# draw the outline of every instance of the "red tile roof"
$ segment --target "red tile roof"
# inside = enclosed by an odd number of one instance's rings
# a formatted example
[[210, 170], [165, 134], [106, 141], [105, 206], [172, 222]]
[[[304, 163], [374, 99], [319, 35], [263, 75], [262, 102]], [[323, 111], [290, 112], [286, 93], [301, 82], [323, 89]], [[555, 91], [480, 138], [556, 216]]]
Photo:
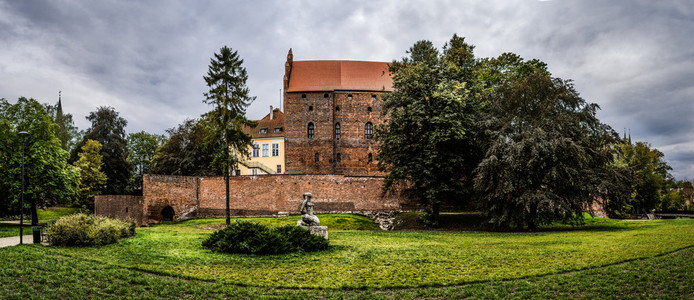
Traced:
[[392, 79], [389, 74], [388, 69], [388, 63], [384, 62], [350, 61], [294, 61], [291, 70], [287, 92], [333, 91], [339, 90], [346, 91], [392, 91]]
[[[270, 114], [268, 114], [263, 118], [261, 120], [257, 120], [258, 124], [255, 128], [251, 128], [246, 126], [243, 127], [243, 131], [248, 134], [250, 134], [253, 138], [276, 137], [283, 137], [285, 129], [284, 126], [284, 114], [277, 108], [272, 110], [273, 117], [274, 118], [270, 119]], [[267, 133], [261, 133], [261, 130], [265, 128]], [[275, 132], [275, 128], [280, 128], [280, 132]]]

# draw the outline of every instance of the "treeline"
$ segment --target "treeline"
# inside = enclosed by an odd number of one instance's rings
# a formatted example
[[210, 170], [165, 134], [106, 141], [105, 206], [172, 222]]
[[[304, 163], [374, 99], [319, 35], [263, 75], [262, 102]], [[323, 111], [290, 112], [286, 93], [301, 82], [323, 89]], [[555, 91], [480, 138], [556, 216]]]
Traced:
[[386, 122], [377, 128], [375, 137], [379, 144], [378, 160], [381, 170], [387, 172], [386, 187], [401, 185], [428, 210], [428, 221], [436, 226], [441, 205], [472, 206], [482, 212], [488, 226], [500, 229], [533, 229], [557, 221], [579, 225], [583, 220], [583, 212], [589, 210], [595, 202], [603, 203], [609, 216], [622, 218], [654, 209], [683, 209], [686, 200], [691, 201], [691, 182], [676, 182], [668, 172], [671, 168], [664, 162], [662, 153], [643, 142], [632, 143], [630, 139], [620, 137], [611, 127], [597, 119], [598, 104], [586, 102], [575, 89], [571, 81], [552, 76], [544, 62], [536, 59], [526, 60], [513, 53], [506, 53], [494, 58], [476, 58], [473, 47], [455, 34], [440, 52], [430, 41], [418, 41], [407, 52], [407, 56], [392, 63], [389, 70], [394, 80], [394, 92], [384, 95], [383, 112]]

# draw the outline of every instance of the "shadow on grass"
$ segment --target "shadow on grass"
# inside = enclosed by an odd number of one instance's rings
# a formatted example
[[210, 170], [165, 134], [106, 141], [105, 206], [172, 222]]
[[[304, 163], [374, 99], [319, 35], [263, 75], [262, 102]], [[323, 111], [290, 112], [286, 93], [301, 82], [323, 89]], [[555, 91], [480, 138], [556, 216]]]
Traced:
[[463, 232], [467, 231], [476, 232], [558, 232], [581, 231], [594, 231], [598, 232], [603, 231], [607, 232], [635, 230], [656, 226], [658, 225], [642, 224], [639, 226], [627, 226], [622, 222], [615, 220], [599, 218], [587, 217], [584, 224], [576, 225], [558, 223], [548, 226], [541, 226], [537, 231], [521, 230], [503, 230], [495, 229], [489, 226], [483, 226], [485, 220], [480, 213], [474, 212], [448, 213], [442, 213], [439, 217], [440, 226], [436, 228], [427, 227], [423, 220], [424, 213], [418, 212], [411, 212], [409, 213], [401, 213], [396, 217], [396, 221], [395, 231], [431, 231], [454, 232]]

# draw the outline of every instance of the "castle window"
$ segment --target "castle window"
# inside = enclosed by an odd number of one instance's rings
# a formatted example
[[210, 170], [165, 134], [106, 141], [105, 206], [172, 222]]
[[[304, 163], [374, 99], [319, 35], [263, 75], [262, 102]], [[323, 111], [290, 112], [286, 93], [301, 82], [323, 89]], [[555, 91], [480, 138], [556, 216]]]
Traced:
[[340, 107], [338, 106], [336, 106], [335, 109], [336, 112], [339, 112], [340, 111]]
[[259, 133], [264, 134], [268, 133], [267, 132], [267, 128], [260, 128]]
[[377, 96], [375, 95], [373, 95], [371, 96], [372, 100], [377, 100]]
[[278, 164], [277, 167], [277, 174], [280, 174], [282, 170], [282, 166]]
[[314, 136], [314, 125], [313, 123], [309, 123], [307, 127], [307, 137], [309, 138], [313, 138]]
[[309, 106], [308, 111], [313, 111], [313, 106]]
[[371, 122], [367, 122], [364, 127], [364, 135], [366, 139], [370, 139], [373, 133], [373, 126]]
[[252, 157], [259, 157], [259, 154], [260, 148], [259, 144], [253, 144]]
[[273, 143], [272, 146], [272, 157], [278, 157], [279, 155], [279, 144], [277, 143]]
[[326, 92], [324, 95], [324, 98], [328, 98], [329, 96], [328, 92], [327, 94]]
[[352, 94], [348, 94], [347, 98], [349, 99], [347, 100], [352, 100], [353, 98]]
[[367, 107], [367, 111], [370, 112], [372, 112], [372, 107], [368, 106], [370, 107]]
[[282, 131], [282, 127], [275, 127], [274, 130], [275, 133], [281, 133]]
[[338, 140], [340, 139], [341, 135], [341, 127], [339, 122], [335, 124], [335, 139]]
[[262, 156], [265, 157], [269, 157], [269, 145], [267, 144], [262, 144]]
[[319, 161], [319, 154], [317, 151], [314, 156], [314, 160], [317, 164]]
[[302, 94], [301, 97], [302, 98], [306, 98], [307, 97], [306, 94]]
[[258, 169], [254, 168], [250, 169], [249, 170], [249, 175], [258, 175]]
[[337, 153], [336, 156], [336, 162], [339, 162], [337, 163], [341, 162], [341, 153]]
[[373, 156], [372, 153], [368, 153], [368, 161], [370, 164], [373, 160]]

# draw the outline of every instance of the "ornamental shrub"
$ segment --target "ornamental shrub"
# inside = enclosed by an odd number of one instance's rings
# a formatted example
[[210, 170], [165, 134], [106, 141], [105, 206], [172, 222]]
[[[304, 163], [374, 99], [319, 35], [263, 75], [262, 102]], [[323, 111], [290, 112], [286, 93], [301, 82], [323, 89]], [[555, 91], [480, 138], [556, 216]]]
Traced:
[[80, 213], [60, 218], [46, 229], [46, 234], [49, 244], [56, 246], [95, 246], [104, 245], [117, 242], [121, 238], [132, 236], [135, 234], [135, 222], [128, 222]]
[[309, 252], [323, 250], [327, 249], [329, 245], [327, 240], [320, 236], [314, 235], [308, 229], [298, 226], [287, 225], [278, 227], [269, 227], [258, 223], [246, 221], [237, 221], [223, 229], [216, 231], [202, 243], [203, 246], [217, 252], [229, 253], [252, 254], [266, 255], [290, 253], [295, 252]]

